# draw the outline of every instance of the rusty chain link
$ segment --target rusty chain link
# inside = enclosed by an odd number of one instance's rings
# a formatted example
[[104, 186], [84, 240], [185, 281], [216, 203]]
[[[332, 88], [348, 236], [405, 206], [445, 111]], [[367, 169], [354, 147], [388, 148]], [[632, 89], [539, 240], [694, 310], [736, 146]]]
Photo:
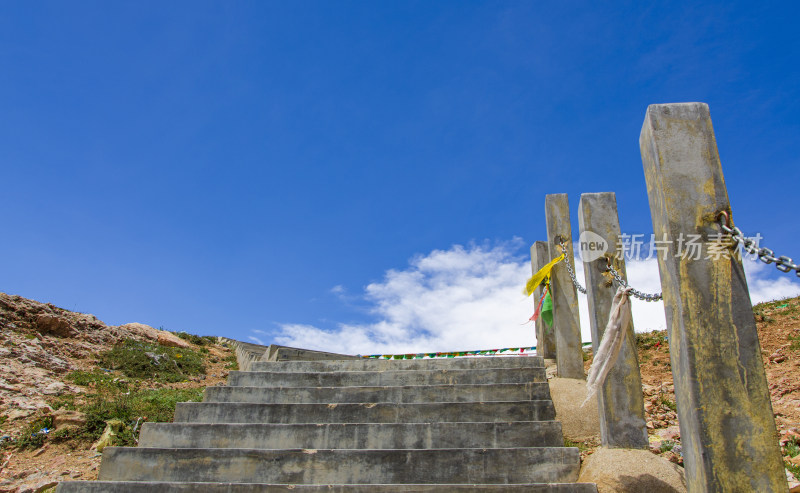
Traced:
[[745, 251], [751, 254], [755, 254], [761, 261], [767, 264], [775, 263], [778, 270], [785, 273], [793, 270], [798, 278], [800, 275], [800, 265], [795, 264], [792, 259], [786, 256], [776, 257], [774, 251], [763, 247], [759, 248], [754, 240], [744, 236], [741, 230], [737, 227], [730, 224], [730, 218], [727, 212], [721, 211], [717, 217], [719, 221], [721, 229], [726, 233], [730, 234], [732, 238], [736, 243], [741, 245]]

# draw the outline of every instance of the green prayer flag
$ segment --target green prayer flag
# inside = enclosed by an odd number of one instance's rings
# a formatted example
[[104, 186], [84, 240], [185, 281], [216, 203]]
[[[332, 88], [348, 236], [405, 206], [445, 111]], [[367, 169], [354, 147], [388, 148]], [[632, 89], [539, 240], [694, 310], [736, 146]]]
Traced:
[[552, 299], [548, 290], [543, 301], [541, 311], [541, 317], [545, 324], [545, 326], [548, 330], [548, 334], [553, 324], [553, 308]]

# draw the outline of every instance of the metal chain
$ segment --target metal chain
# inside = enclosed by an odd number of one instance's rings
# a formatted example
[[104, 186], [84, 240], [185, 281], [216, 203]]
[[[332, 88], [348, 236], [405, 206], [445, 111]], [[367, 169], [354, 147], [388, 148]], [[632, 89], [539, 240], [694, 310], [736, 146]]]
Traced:
[[560, 242], [561, 249], [563, 254], [565, 255], [564, 260], [567, 270], [576, 289], [583, 294], [587, 294], [587, 290], [579, 283], [568, 259], [566, 247], [562, 238]]
[[613, 267], [609, 259], [607, 267], [607, 271], [611, 273], [614, 279], [622, 286], [630, 289], [629, 293], [635, 297], [648, 302], [653, 301], [657, 301], [662, 300], [662, 293], [652, 294], [644, 293], [637, 290], [629, 286], [628, 284], [621, 276]]
[[753, 239], [745, 237], [739, 228], [730, 225], [730, 219], [727, 212], [723, 211], [718, 214], [721, 229], [726, 233], [731, 234], [732, 239], [742, 246], [745, 251], [751, 254], [756, 254], [761, 261], [767, 264], [775, 263], [777, 269], [783, 272], [795, 271], [797, 277], [800, 277], [800, 265], [794, 264], [793, 260], [786, 256], [776, 257], [774, 251], [765, 247], [759, 248]]
[[[609, 261], [607, 268], [611, 273], [615, 280], [621, 285], [626, 288], [630, 288], [629, 294], [633, 295], [635, 297], [648, 302], [653, 301], [658, 301], [662, 299], [662, 293], [650, 294], [639, 291], [629, 286], [628, 284], [614, 268]], [[562, 238], [560, 245], [565, 256], [565, 262], [567, 270], [576, 289], [583, 294], [587, 294], [587, 290], [578, 282], [575, 274], [572, 269], [571, 265], [566, 256], [567, 252], [566, 247]]]

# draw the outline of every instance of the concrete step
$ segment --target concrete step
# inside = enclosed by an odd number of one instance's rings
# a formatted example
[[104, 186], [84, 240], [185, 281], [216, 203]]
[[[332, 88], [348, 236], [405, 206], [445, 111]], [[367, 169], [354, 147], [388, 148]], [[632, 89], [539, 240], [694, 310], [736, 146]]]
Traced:
[[293, 372], [251, 372], [233, 371], [229, 373], [228, 386], [267, 387], [334, 387], [359, 386], [445, 385], [458, 385], [542, 382], [546, 382], [545, 368], [504, 368], [500, 369], [414, 370], [396, 371], [308, 372], [299, 373]]
[[290, 361], [301, 360], [305, 361], [328, 360], [345, 360], [350, 359], [354, 360], [361, 359], [360, 356], [335, 353], [276, 345], [270, 345], [267, 354], [266, 361]]
[[297, 424], [293, 425], [257, 424], [144, 423], [138, 443], [140, 447], [161, 448], [241, 448], [264, 449], [413, 449], [460, 448], [556, 447], [563, 445], [561, 423], [554, 421], [524, 421], [526, 422], [478, 423], [465, 422], [453, 423], [395, 423], [373, 424], [366, 423], [344, 424]]
[[240, 387], [208, 387], [205, 391], [204, 402], [294, 403], [366, 403], [383, 402], [406, 403], [441, 402], [473, 402], [535, 400], [550, 399], [549, 383], [524, 383], [519, 384], [467, 385], [394, 386], [390, 387], [294, 387], [290, 388]]
[[61, 483], [58, 493], [123, 493], [137, 491], [173, 493], [197, 492], [220, 493], [247, 493], [298, 490], [312, 492], [445, 492], [494, 491], [549, 493], [598, 493], [595, 484], [576, 484], [580, 465], [578, 449], [562, 447], [561, 424], [554, 421], [555, 413], [541, 357], [496, 357], [423, 360], [381, 360], [360, 358], [345, 360], [251, 362], [250, 371], [230, 372], [229, 386], [208, 388], [203, 403], [178, 403], [173, 423], [144, 423], [138, 448], [106, 447], [98, 481]]
[[544, 367], [544, 363], [541, 357], [465, 357], [457, 358], [398, 360], [369, 359], [318, 361], [297, 361], [269, 362], [257, 361], [252, 363], [249, 371], [298, 372], [364, 371], [410, 370], [459, 369], [517, 368], [526, 367]]
[[407, 423], [544, 421], [556, 418], [552, 400], [534, 400], [532, 401], [398, 404], [392, 403], [294, 404], [278, 404], [189, 402], [177, 404], [174, 422], [212, 423], [272, 423], [279, 424], [320, 423]]
[[209, 483], [121, 482], [96, 481], [73, 481], [59, 483], [56, 493], [137, 493], [146, 492], [169, 493], [271, 493], [291, 491], [295, 492], [358, 493], [382, 492], [389, 493], [465, 493], [475, 492], [542, 493], [597, 493], [597, 485], [590, 483], [553, 483], [547, 484], [537, 483], [494, 485], [476, 484], [466, 485], [450, 484], [428, 485], [413, 484], [391, 485], [310, 485], [247, 483]]
[[198, 449], [106, 447], [104, 451], [98, 480], [134, 481], [223, 482], [309, 484], [391, 484], [414, 483], [497, 484], [551, 482], [576, 482], [580, 468], [579, 449], [570, 447], [481, 449], [381, 450], [331, 450], [323, 449], [273, 450], [251, 449]]

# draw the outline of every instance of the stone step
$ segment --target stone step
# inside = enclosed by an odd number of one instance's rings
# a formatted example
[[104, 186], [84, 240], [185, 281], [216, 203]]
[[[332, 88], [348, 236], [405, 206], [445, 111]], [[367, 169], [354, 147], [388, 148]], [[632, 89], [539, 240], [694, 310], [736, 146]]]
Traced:
[[213, 423], [273, 423], [278, 424], [323, 423], [407, 423], [544, 421], [555, 419], [555, 411], [551, 400], [446, 403], [427, 403], [397, 404], [393, 403], [293, 404], [227, 403], [195, 402], [177, 403], [174, 422]]
[[359, 386], [445, 385], [458, 385], [542, 382], [546, 382], [545, 368], [503, 368], [499, 369], [416, 370], [394, 371], [307, 372], [254, 372], [230, 371], [228, 381], [228, 386], [269, 387], [334, 387]]
[[98, 480], [134, 481], [223, 482], [312, 484], [391, 484], [414, 483], [496, 484], [550, 482], [576, 482], [580, 468], [579, 449], [570, 447], [482, 449], [384, 450], [305, 449], [287, 450], [239, 449], [199, 449], [106, 447], [104, 451]]
[[303, 360], [307, 361], [328, 360], [346, 360], [350, 359], [354, 360], [361, 359], [360, 356], [314, 350], [303, 349], [277, 345], [270, 345], [267, 354], [266, 361], [288, 361]]
[[469, 485], [455, 484], [424, 485], [420, 484], [382, 485], [354, 485], [350, 484], [330, 485], [306, 485], [251, 483], [202, 483], [194, 482], [176, 483], [154, 482], [71, 481], [59, 483], [56, 493], [136, 493], [146, 492], [169, 493], [271, 493], [291, 491], [295, 492], [358, 493], [384, 492], [389, 493], [462, 493], [495, 491], [513, 493], [597, 493], [597, 486], [592, 483], [563, 483], [491, 484], [473, 484]]
[[251, 364], [250, 371], [295, 372], [365, 371], [408, 370], [465, 369], [544, 367], [544, 363], [541, 357], [464, 357], [458, 358], [398, 360], [372, 359], [318, 361], [295, 361], [273, 362], [256, 361]]
[[368, 403], [383, 402], [406, 403], [441, 402], [472, 402], [538, 400], [550, 399], [549, 383], [524, 383], [522, 384], [464, 385], [398, 386], [388, 387], [293, 387], [289, 388], [257, 387], [208, 387], [205, 391], [204, 402], [294, 403]]
[[522, 422], [487, 422], [375, 424], [366, 423], [344, 424], [283, 424], [208, 424], [186, 423], [144, 423], [138, 443], [140, 447], [163, 448], [241, 448], [264, 449], [413, 449], [460, 448], [556, 447], [563, 445], [561, 423], [554, 421], [526, 421]]

